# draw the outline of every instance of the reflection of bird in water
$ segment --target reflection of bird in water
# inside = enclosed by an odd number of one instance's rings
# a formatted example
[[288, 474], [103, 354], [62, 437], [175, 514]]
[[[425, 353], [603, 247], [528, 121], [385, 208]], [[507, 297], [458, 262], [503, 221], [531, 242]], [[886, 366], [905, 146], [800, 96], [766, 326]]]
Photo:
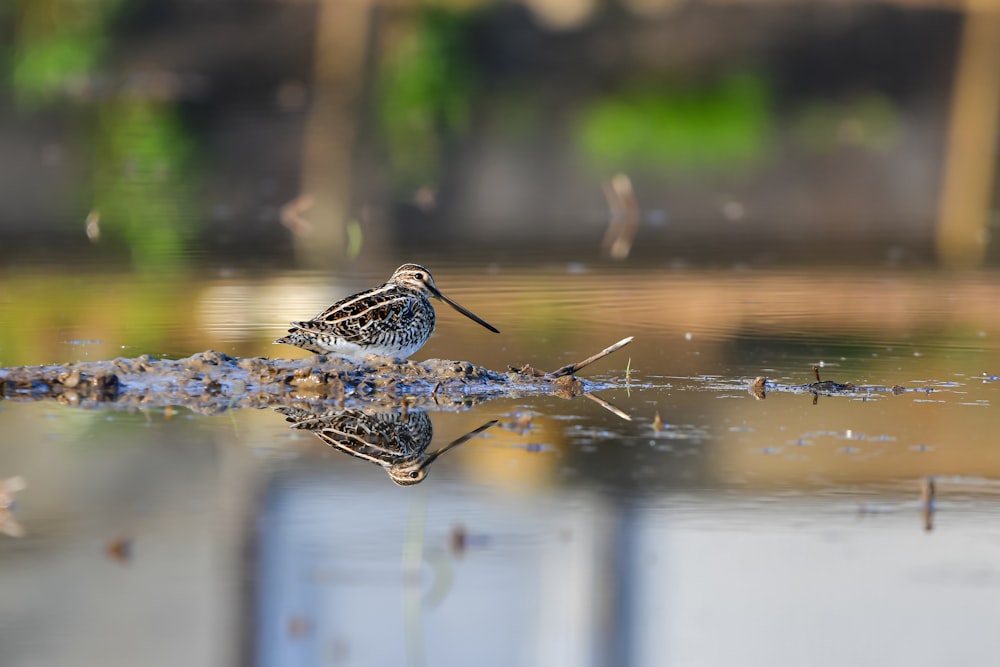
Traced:
[[433, 427], [425, 410], [411, 408], [407, 410], [380, 411], [353, 409], [335, 410], [319, 415], [300, 409], [282, 407], [275, 410], [285, 415], [294, 428], [311, 431], [325, 443], [347, 454], [373, 462], [383, 467], [395, 484], [406, 486], [422, 482], [431, 463], [444, 452], [463, 443], [496, 424], [498, 420], [492, 420], [434, 452], [425, 452], [433, 438]]
[[428, 297], [434, 297], [447, 303], [462, 314], [495, 333], [500, 333], [497, 329], [440, 292], [428, 270], [416, 264], [404, 264], [397, 269], [385, 284], [342, 299], [310, 320], [293, 322], [288, 334], [274, 341], [299, 347], [315, 353], [330, 353], [351, 357], [362, 357], [369, 354], [407, 358], [427, 343], [435, 327], [435, 311]]

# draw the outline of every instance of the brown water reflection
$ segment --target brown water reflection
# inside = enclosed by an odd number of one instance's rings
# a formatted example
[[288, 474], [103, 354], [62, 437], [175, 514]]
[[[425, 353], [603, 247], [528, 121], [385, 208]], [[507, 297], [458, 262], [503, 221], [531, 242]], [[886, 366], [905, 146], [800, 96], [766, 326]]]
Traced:
[[[1000, 282], [992, 272], [957, 274], [887, 271], [687, 271], [671, 268], [625, 270], [618, 266], [551, 265], [546, 268], [489, 267], [472, 270], [447, 264], [436, 270], [441, 286], [498, 324], [505, 333], [500, 342], [443, 308], [436, 334], [418, 356], [466, 359], [495, 368], [528, 363], [548, 370], [578, 359], [622, 335], [636, 335], [633, 345], [585, 370], [583, 374], [624, 384], [628, 366], [628, 386], [604, 395], [635, 420], [631, 425], [584, 402], [546, 406], [534, 424], [554, 419], [550, 446], [560, 448], [580, 440], [559, 421], [566, 412], [602, 423], [592, 440], [610, 437], [639, 442], [649, 436], [651, 448], [682, 433], [687, 442], [711, 442], [704, 473], [719, 481], [879, 480], [887, 475], [964, 474], [997, 475], [998, 461], [990, 445], [998, 423], [994, 401], [1000, 357]], [[306, 353], [269, 343], [295, 315], [316, 310], [386, 273], [378, 266], [368, 271], [349, 277], [296, 272], [258, 277], [236, 271], [224, 276], [180, 276], [174, 281], [125, 281], [119, 276], [49, 276], [30, 284], [11, 276], [4, 277], [0, 357], [5, 365], [148, 354], [187, 354], [207, 347], [245, 356]], [[824, 380], [925, 389], [925, 394], [825, 396], [814, 405], [804, 396], [772, 394], [761, 404], [747, 398], [745, 383], [758, 375], [787, 384], [807, 383], [814, 363], [822, 363]], [[657, 433], [651, 426], [657, 412], [669, 427]]]
[[[425, 414], [435, 438], [419, 452], [436, 452], [495, 419], [500, 423], [436, 459], [427, 482], [407, 489], [388, 483], [383, 468], [348, 458], [270, 411], [230, 410], [212, 418], [162, 407], [137, 413], [77, 409], [52, 403], [0, 403], [0, 479], [21, 477], [27, 484], [8, 510], [26, 535], [0, 538], [0, 643], [11, 664], [134, 664], [139, 655], [168, 664], [343, 664], [464, 663], [474, 654], [477, 664], [939, 664], [947, 659], [982, 665], [1000, 652], [994, 629], [1000, 620], [1000, 533], [993, 518], [1000, 507], [997, 392], [1000, 387], [1000, 283], [994, 273], [928, 274], [893, 271], [701, 271], [552, 264], [542, 268], [437, 266], [429, 262], [440, 287], [505, 332], [498, 338], [441, 308], [437, 333], [416, 358], [458, 358], [501, 369], [512, 363], [552, 370], [632, 334], [636, 342], [580, 373], [603, 384], [595, 393], [631, 420], [586, 397], [503, 397], [463, 409], [453, 403]], [[35, 284], [7, 275], [0, 284], [0, 359], [4, 365], [149, 353], [185, 355], [208, 348], [242, 356], [297, 353], [269, 343], [291, 320], [384, 278], [384, 265], [350, 276], [307, 273], [185, 275], [153, 285], [106, 275], [46, 276]], [[822, 379], [856, 384], [856, 391], [830, 395], [775, 390], [759, 401], [747, 389], [758, 375], [787, 386], [813, 382], [812, 364], [821, 364]], [[114, 626], [121, 642], [95, 641]], [[897, 385], [914, 391], [867, 391]]]
[[[619, 267], [560, 265], [526, 269], [494, 266], [469, 270], [447, 265], [438, 270], [439, 282], [474, 309], [495, 319], [505, 335], [493, 339], [444, 308], [440, 314], [437, 333], [416, 358], [465, 358], [497, 369], [522, 360], [544, 367], [577, 358], [627, 334], [637, 335], [633, 366], [646, 376], [711, 374], [735, 365], [760, 369], [774, 357], [754, 358], [754, 348], [774, 347], [783, 359], [802, 350], [815, 350], [816, 356], [801, 357], [809, 363], [820, 360], [848, 362], [856, 369], [890, 368], [899, 354], [917, 357], [906, 364], [928, 369], [927, 377], [947, 377], [949, 364], [964, 356], [995, 365], [1000, 355], [995, 333], [1000, 329], [999, 282], [995, 273], [931, 274], [890, 271], [686, 271], [672, 268], [623, 270]], [[269, 344], [292, 320], [385, 278], [383, 268], [349, 274], [277, 273], [262, 277], [234, 270], [224, 275], [179, 275], [172, 279], [137, 279], [121, 275], [10, 275], [0, 278], [1, 358], [4, 365], [49, 363], [86, 357], [136, 356], [141, 353], [183, 356], [209, 347], [240, 356], [308, 354]]]

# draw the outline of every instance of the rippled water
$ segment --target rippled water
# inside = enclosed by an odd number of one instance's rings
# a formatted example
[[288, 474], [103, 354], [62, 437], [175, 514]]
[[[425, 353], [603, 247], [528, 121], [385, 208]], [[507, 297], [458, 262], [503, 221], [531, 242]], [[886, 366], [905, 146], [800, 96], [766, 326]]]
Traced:
[[[596, 397], [501, 398], [460, 410], [429, 411], [431, 453], [495, 418], [499, 423], [433, 460], [422, 484], [395, 486], [381, 466], [337, 451], [272, 410], [196, 414], [182, 408], [132, 413], [7, 400], [0, 404], [0, 479], [20, 476], [27, 484], [0, 526], [23, 528], [23, 537], [0, 536], [0, 644], [4, 664], [487, 664], [491, 665], [990, 664], [1000, 652], [1000, 531], [995, 520], [999, 506], [1000, 280], [995, 272], [948, 274], [882, 270], [706, 270], [555, 263], [530, 266], [429, 262], [441, 290], [501, 329], [499, 337], [441, 306], [437, 334], [414, 358], [454, 357], [497, 369], [526, 364], [552, 371], [632, 334], [636, 342], [579, 373], [607, 385]], [[150, 280], [111, 274], [11, 273], [0, 278], [0, 366], [144, 355], [184, 356], [209, 348], [240, 356], [302, 355], [295, 349], [269, 345], [288, 320], [312, 316], [340, 297], [385, 279], [395, 265], [391, 261], [358, 272], [202, 272]], [[859, 385], [846, 395], [812, 394], [813, 364], [825, 379]], [[762, 401], [747, 390], [758, 375], [777, 385]]]

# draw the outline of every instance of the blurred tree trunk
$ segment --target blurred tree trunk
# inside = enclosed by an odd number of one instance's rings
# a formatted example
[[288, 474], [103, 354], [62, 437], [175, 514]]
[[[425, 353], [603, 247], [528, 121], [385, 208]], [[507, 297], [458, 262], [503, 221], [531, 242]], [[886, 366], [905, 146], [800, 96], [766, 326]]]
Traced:
[[301, 264], [324, 268], [345, 255], [348, 249], [348, 228], [351, 212], [352, 157], [357, 133], [358, 110], [362, 93], [371, 10], [368, 0], [318, 0], [317, 14], [312, 106], [305, 133], [302, 172], [302, 195], [312, 202], [302, 214], [309, 222], [308, 228], [295, 234], [296, 254]]
[[997, 131], [1000, 118], [1000, 78], [997, 67], [1000, 62], [1000, 11], [992, 9], [969, 9], [965, 15], [954, 80], [936, 242], [939, 257], [945, 265], [956, 267], [978, 266], [983, 262], [988, 242], [988, 226], [994, 191], [994, 178], [996, 171]]

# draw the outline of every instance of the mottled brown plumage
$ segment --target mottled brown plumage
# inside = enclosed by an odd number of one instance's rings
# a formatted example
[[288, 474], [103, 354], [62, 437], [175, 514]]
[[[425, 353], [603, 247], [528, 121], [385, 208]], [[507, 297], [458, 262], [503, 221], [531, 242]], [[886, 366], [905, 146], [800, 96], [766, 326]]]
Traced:
[[277, 339], [275, 343], [289, 344], [317, 353], [330, 353], [356, 358], [370, 354], [407, 358], [422, 347], [433, 333], [435, 326], [435, 311], [428, 297], [441, 299], [466, 316], [494, 332], [499, 333], [497, 329], [444, 295], [438, 290], [429, 271], [420, 265], [404, 264], [397, 269], [387, 283], [343, 299], [310, 320], [294, 322], [287, 335]]

